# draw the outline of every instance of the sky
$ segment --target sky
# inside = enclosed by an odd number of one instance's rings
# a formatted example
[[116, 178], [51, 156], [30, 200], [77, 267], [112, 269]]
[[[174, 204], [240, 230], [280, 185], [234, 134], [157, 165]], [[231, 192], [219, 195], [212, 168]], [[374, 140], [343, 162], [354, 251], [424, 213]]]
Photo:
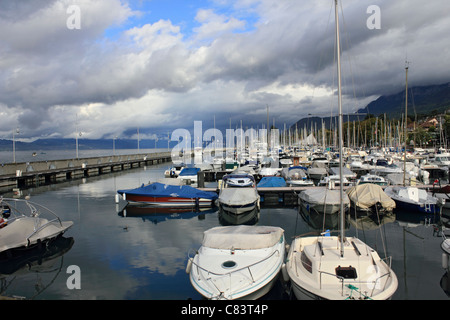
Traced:
[[[88, 139], [135, 138], [139, 129], [140, 138], [166, 137], [176, 129], [192, 129], [195, 121], [202, 121], [203, 130], [215, 127], [225, 129], [230, 127], [261, 128], [266, 125], [268, 109], [270, 122], [280, 129], [308, 116], [327, 116], [337, 113], [335, 43], [334, 0], [97, 0], [0, 0], [0, 112], [2, 119], [0, 138], [11, 139], [13, 132], [23, 141], [41, 138], [74, 138], [77, 133]], [[405, 85], [405, 61], [409, 61], [408, 81], [410, 86], [450, 83], [449, 4], [448, 0], [433, 0], [426, 3], [418, 0], [342, 0], [340, 18], [342, 57], [343, 113], [355, 112], [380, 96], [401, 91]]]

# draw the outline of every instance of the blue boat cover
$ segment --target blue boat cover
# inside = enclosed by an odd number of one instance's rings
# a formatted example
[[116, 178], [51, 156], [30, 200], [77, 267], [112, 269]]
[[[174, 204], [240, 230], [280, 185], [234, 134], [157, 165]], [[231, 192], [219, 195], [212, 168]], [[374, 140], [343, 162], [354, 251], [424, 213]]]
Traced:
[[286, 187], [286, 182], [284, 178], [283, 177], [271, 176], [265, 176], [267, 177], [263, 177], [257, 185], [258, 188], [265, 187]]
[[299, 166], [291, 166], [293, 167], [289, 167], [288, 171], [290, 170], [297, 169], [301, 169], [306, 171], [308, 169], [307, 167]]
[[197, 175], [198, 171], [200, 171], [200, 168], [183, 168], [179, 174], [179, 176], [186, 176]]
[[121, 194], [138, 195], [158, 197], [174, 197], [195, 199], [196, 198], [201, 198], [214, 200], [218, 198], [217, 192], [202, 191], [193, 187], [186, 185], [179, 186], [163, 184], [156, 182], [148, 185], [143, 185], [139, 188], [123, 190], [118, 190], [117, 193]]

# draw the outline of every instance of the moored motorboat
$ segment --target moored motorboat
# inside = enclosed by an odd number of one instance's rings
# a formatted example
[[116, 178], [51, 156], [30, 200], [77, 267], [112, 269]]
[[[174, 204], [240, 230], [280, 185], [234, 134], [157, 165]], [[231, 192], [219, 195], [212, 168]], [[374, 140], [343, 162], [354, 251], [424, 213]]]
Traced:
[[205, 231], [201, 246], [193, 257], [189, 257], [186, 271], [190, 276], [190, 283], [204, 298], [217, 300], [222, 299], [230, 300], [241, 299], [257, 299], [268, 293], [278, 278], [285, 256], [285, 247], [284, 230], [278, 227], [266, 226], [240, 226], [216, 227]]
[[183, 168], [178, 175], [177, 178], [185, 182], [185, 184], [191, 184], [196, 185], [198, 181], [198, 173], [200, 170], [200, 168]]
[[438, 213], [441, 211], [442, 203], [435, 197], [425, 190], [421, 189], [417, 187], [407, 186], [390, 186], [385, 188], [385, 193], [396, 202], [396, 205], [398, 208], [408, 210], [412, 212], [427, 213]]
[[209, 206], [213, 205], [215, 200], [218, 198], [217, 193], [213, 192], [203, 191], [187, 185], [170, 185], [156, 182], [151, 184], [145, 185], [143, 184], [140, 188], [118, 190], [117, 194], [130, 204], [139, 204], [163, 206], [172, 206], [176, 207], [181, 206]]
[[283, 169], [282, 173], [286, 180], [287, 185], [290, 186], [313, 186], [314, 182], [310, 179], [308, 177], [306, 173], [307, 168], [306, 167], [298, 166], [294, 166], [287, 168], [283, 168]]
[[260, 197], [257, 191], [254, 176], [247, 174], [230, 174], [223, 177], [218, 199], [218, 202], [221, 209], [234, 214], [239, 214], [259, 208]]
[[[308, 212], [314, 212], [322, 214], [334, 214], [339, 212], [340, 208], [340, 190], [334, 189], [330, 189], [326, 187], [318, 187], [305, 190], [299, 193], [298, 197], [301, 201], [300, 205], [302, 209]], [[344, 210], [347, 210], [349, 208], [350, 202], [347, 194], [343, 193], [342, 200], [344, 204]]]
[[0, 232], [0, 253], [5, 253], [10, 254], [13, 250], [20, 249], [26, 249], [52, 240], [63, 234], [73, 225], [73, 221], [63, 221], [51, 210], [43, 206], [28, 200], [1, 198], [0, 205], [2, 212], [0, 220], [1, 225]]
[[388, 181], [383, 177], [378, 175], [371, 174], [367, 174], [360, 177], [360, 178], [357, 182], [358, 185], [369, 183], [372, 184], [376, 184], [380, 186], [384, 186], [388, 185]]
[[361, 185], [354, 186], [346, 190], [346, 192], [349, 197], [351, 205], [351, 212], [355, 211], [359, 213], [373, 214], [377, 214], [381, 215], [387, 213], [392, 212], [396, 205], [395, 201], [387, 195], [383, 190], [381, 186], [374, 184], [359, 184]]

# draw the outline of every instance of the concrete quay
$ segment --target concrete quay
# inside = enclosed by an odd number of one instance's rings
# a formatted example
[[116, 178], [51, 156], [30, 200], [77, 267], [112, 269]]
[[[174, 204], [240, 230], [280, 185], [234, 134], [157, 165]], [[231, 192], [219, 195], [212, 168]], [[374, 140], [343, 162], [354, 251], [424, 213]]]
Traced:
[[73, 159], [40, 161], [21, 163], [11, 163], [5, 164], [0, 167], [0, 188], [23, 188], [45, 184], [49, 184], [73, 179], [100, 175], [106, 173], [125, 170], [138, 167], [171, 161], [171, 152], [161, 152], [157, 153], [107, 156]]

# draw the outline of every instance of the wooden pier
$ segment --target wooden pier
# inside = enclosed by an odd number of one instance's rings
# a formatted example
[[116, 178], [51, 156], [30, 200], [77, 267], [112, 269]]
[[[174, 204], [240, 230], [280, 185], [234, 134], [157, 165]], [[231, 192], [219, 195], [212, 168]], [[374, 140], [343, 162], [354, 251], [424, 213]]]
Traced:
[[5, 164], [0, 167], [0, 188], [23, 188], [45, 184], [49, 184], [73, 179], [100, 175], [106, 173], [124, 170], [171, 161], [171, 152], [162, 152], [158, 153], [108, 156], [74, 159], [42, 161], [22, 163], [13, 163]]

